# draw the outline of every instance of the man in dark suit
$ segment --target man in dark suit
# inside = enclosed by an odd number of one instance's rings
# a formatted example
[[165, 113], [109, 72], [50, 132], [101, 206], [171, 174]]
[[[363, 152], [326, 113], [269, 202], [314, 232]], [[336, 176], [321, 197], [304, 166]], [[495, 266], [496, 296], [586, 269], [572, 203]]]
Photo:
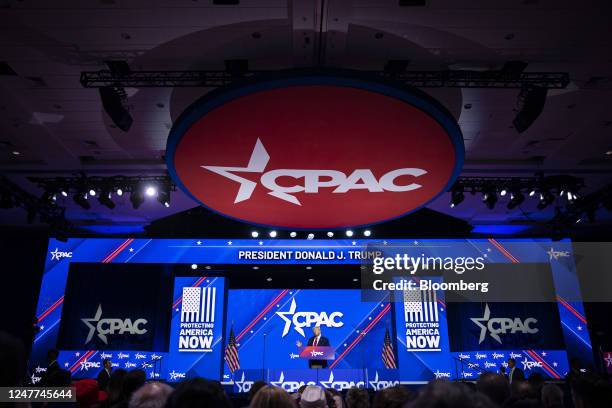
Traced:
[[[312, 346], [316, 347], [321, 346], [321, 347], [326, 346], [330, 346], [329, 339], [321, 335], [321, 330], [320, 326], [315, 326], [313, 329], [313, 336], [309, 338], [308, 343], [307, 341], [307, 346]], [[327, 368], [327, 360], [309, 360], [309, 368]], [[296, 343], [298, 347], [302, 347], [302, 343], [299, 341]]]
[[107, 389], [111, 374], [112, 368], [112, 364], [110, 360], [106, 358], [103, 362], [103, 368], [99, 373], [97, 377], [98, 386], [100, 390], [102, 390], [106, 391]]
[[510, 385], [511, 384], [516, 381], [521, 381], [525, 379], [524, 373], [520, 368], [516, 367], [516, 362], [514, 358], [511, 358], [507, 360], [508, 366], [508, 372], [507, 377], [509, 381]]
[[57, 360], [59, 356], [59, 351], [55, 349], [51, 349], [47, 351], [47, 361], [48, 365], [45, 371], [41, 377], [40, 386], [44, 386], [48, 383], [49, 379], [53, 374], [61, 369]]

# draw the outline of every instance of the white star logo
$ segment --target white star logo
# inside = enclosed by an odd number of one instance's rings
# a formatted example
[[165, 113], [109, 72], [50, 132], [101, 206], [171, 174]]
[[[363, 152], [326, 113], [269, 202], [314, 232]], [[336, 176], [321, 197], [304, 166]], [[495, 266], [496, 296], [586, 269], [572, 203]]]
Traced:
[[330, 371], [330, 375], [328, 380], [326, 381], [320, 381], [320, 384], [325, 388], [330, 389], [332, 388], [331, 384], [334, 382], [334, 378], [333, 371]]
[[51, 256], [52, 256], [51, 260], [59, 260], [59, 256], [60, 252], [56, 246], [56, 248], [55, 250], [50, 252]]
[[246, 392], [246, 390], [244, 390], [245, 374], [246, 373], [242, 372], [242, 376], [240, 381], [235, 381], [235, 384], [238, 388], [238, 392]]
[[131, 253], [135, 251], [134, 250], [133, 248], [129, 248], [129, 252]]
[[197, 245], [201, 245], [203, 243], [201, 241], [197, 241], [196, 243]]
[[[91, 324], [90, 322], [97, 322], [101, 319], [102, 313], [101, 305], [99, 305], [96, 313], [93, 318], [87, 318], [81, 319], [87, 326], [89, 328], [89, 332], [85, 344], [90, 342], [96, 330], [96, 325]], [[98, 337], [106, 344], [108, 344], [106, 335], [98, 333]]]
[[273, 381], [269, 382], [274, 386], [277, 387], [282, 387], [282, 385], [284, 381], [284, 372], [281, 371], [278, 381]]
[[233, 243], [232, 241], [228, 241], [227, 244], [231, 246]]
[[[281, 312], [279, 311], [275, 313], [284, 320], [285, 324], [281, 337], [283, 337], [287, 335], [291, 327], [292, 319], [286, 316], [290, 316], [294, 315], [297, 307], [296, 303], [295, 298], [293, 298], [288, 312]], [[300, 334], [305, 338], [305, 333], [301, 327], [294, 327], [294, 330]]]
[[[487, 325], [480, 322], [488, 322], [490, 318], [490, 310], [488, 304], [486, 304], [484, 314], [482, 318], [470, 318], [476, 325], [480, 327], [481, 330], [479, 340], [479, 344], [483, 342], [486, 336], [487, 330]], [[493, 332], [489, 333], [491, 337], [501, 344], [502, 342], [498, 334]]]
[[369, 383], [372, 388], [377, 391], [379, 390], [379, 383], [380, 383], [379, 379], [379, 375], [377, 371], [376, 370], [374, 380], [370, 380]]
[[69, 363], [65, 362], [67, 363], [64, 363], [64, 366], [67, 367], [69, 366]]
[[260, 246], [264, 244], [263, 243], [262, 241], [259, 241], [259, 244]]
[[612, 365], [612, 354], [608, 354], [604, 359], [606, 362], [606, 367], [611, 367]]

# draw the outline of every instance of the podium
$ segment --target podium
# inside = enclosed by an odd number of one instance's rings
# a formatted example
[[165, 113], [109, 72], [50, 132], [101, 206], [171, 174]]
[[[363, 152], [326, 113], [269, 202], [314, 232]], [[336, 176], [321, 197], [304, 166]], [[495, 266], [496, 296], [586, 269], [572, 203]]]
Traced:
[[[299, 348], [299, 357], [303, 359], [312, 360], [335, 360], [335, 351], [333, 347], [327, 346], [306, 346]], [[312, 363], [310, 368], [323, 368], [323, 364]]]

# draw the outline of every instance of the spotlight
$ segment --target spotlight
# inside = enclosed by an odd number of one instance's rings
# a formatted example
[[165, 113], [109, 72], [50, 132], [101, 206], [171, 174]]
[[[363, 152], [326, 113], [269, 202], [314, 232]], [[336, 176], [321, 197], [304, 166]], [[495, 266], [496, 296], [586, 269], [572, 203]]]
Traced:
[[149, 197], [152, 197], [156, 195], [157, 191], [157, 189], [156, 188], [152, 186], [147, 186], [145, 190], [145, 194]]
[[353, 231], [351, 230], [347, 230], [346, 232], [346, 236], [348, 237], [352, 237], [353, 235]]
[[192, 270], [196, 270], [198, 267], [198, 265], [196, 264], [192, 264], [191, 267]]
[[88, 211], [91, 207], [91, 204], [88, 202], [87, 197], [87, 193], [83, 192], [84, 191], [80, 191], [75, 194], [73, 198], [74, 202], [84, 209]]
[[167, 208], [170, 207], [170, 191], [168, 190], [160, 190], [157, 196], [157, 200], [163, 205]]
[[130, 198], [130, 200], [134, 209], [138, 209], [144, 201], [144, 197], [140, 189], [136, 189], [131, 193]]
[[328, 233], [327, 231], [327, 235], [330, 239], [331, 238], [334, 236], [334, 233], [330, 231]]
[[314, 235], [313, 233], [309, 233], [307, 236], [308, 241], [309, 240], [313, 240], [314, 239]]
[[309, 282], [313, 282], [316, 280], [313, 278], [309, 278], [308, 280]]
[[270, 277], [266, 278], [267, 283], [268, 282], [271, 282], [273, 280], [271, 279], [273, 278]]
[[504, 197], [505, 195], [506, 197], [507, 191], [504, 187], [500, 192], [500, 196]]
[[570, 192], [568, 190], [567, 194], [567, 198], [570, 202], [571, 201], [574, 199], [574, 195]]
[[295, 238], [297, 235], [297, 233], [293, 231], [291, 232], [289, 233], [291, 234], [289, 234], [291, 238]]
[[117, 196], [122, 196], [123, 194], [123, 190], [121, 188], [117, 188], [116, 191]]
[[94, 189], [90, 189], [89, 191], [89, 195], [93, 197], [94, 196], [96, 195], [96, 191]]
[[513, 209], [523, 203], [525, 199], [524, 195], [519, 191], [517, 191], [511, 193], [510, 200], [507, 205], [508, 210], [509, 209]]
[[488, 209], [492, 210], [495, 206], [498, 200], [497, 194], [493, 191], [488, 191], [483, 193], [482, 201], [483, 201]]
[[68, 195], [68, 194], [65, 190], [61, 190], [60, 193], [63, 197], [67, 197]]
[[540, 194], [540, 201], [537, 206], [537, 210], [542, 210], [548, 206], [554, 201], [554, 197], [550, 192], [546, 191]]
[[460, 203], [464, 201], [464, 194], [463, 189], [453, 189], [451, 192], [451, 198], [450, 207], [453, 208], [460, 204]]
[[546, 101], [547, 93], [547, 89], [538, 87], [529, 87], [521, 90], [519, 98], [522, 102], [522, 107], [513, 121], [513, 124], [518, 133], [522, 133], [529, 128], [542, 112]]
[[275, 238], [277, 236], [277, 232], [274, 230], [273, 230], [269, 232], [269, 236], [272, 238]]
[[371, 236], [371, 231], [369, 230], [365, 230], [363, 233], [363, 235], [367, 237]]
[[259, 235], [260, 234], [256, 231], [252, 231], [251, 234], [252, 238], [257, 238]]
[[115, 125], [120, 129], [126, 132], [129, 130], [133, 122], [133, 119], [129, 112], [124, 105], [125, 96], [125, 92], [122, 88], [108, 87], [101, 87], [99, 91], [103, 106], [104, 109]]
[[51, 192], [52, 191], [46, 190], [41, 197], [41, 200], [45, 202], [49, 203], [56, 200], [52, 197], [55, 197], [55, 195]]
[[529, 192], [529, 196], [532, 197], [536, 194], [536, 190], [534, 189], [533, 189]]
[[115, 204], [112, 200], [110, 191], [102, 191], [99, 198], [98, 199], [99, 203], [105, 206], [110, 209], [111, 209], [115, 208]]

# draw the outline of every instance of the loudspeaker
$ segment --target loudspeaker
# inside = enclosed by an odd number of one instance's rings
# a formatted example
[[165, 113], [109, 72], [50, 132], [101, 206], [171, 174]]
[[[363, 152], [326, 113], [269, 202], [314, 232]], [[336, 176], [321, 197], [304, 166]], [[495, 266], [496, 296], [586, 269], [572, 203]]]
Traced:
[[123, 104], [122, 97], [116, 89], [112, 87], [101, 87], [99, 90], [102, 103], [105, 111], [109, 116], [115, 125], [120, 129], [127, 132], [132, 125], [133, 119], [128, 111]]
[[542, 112], [546, 100], [547, 92], [546, 88], [533, 87], [526, 90], [521, 91], [523, 98], [523, 106], [513, 121], [513, 125], [520, 134], [530, 127]]

